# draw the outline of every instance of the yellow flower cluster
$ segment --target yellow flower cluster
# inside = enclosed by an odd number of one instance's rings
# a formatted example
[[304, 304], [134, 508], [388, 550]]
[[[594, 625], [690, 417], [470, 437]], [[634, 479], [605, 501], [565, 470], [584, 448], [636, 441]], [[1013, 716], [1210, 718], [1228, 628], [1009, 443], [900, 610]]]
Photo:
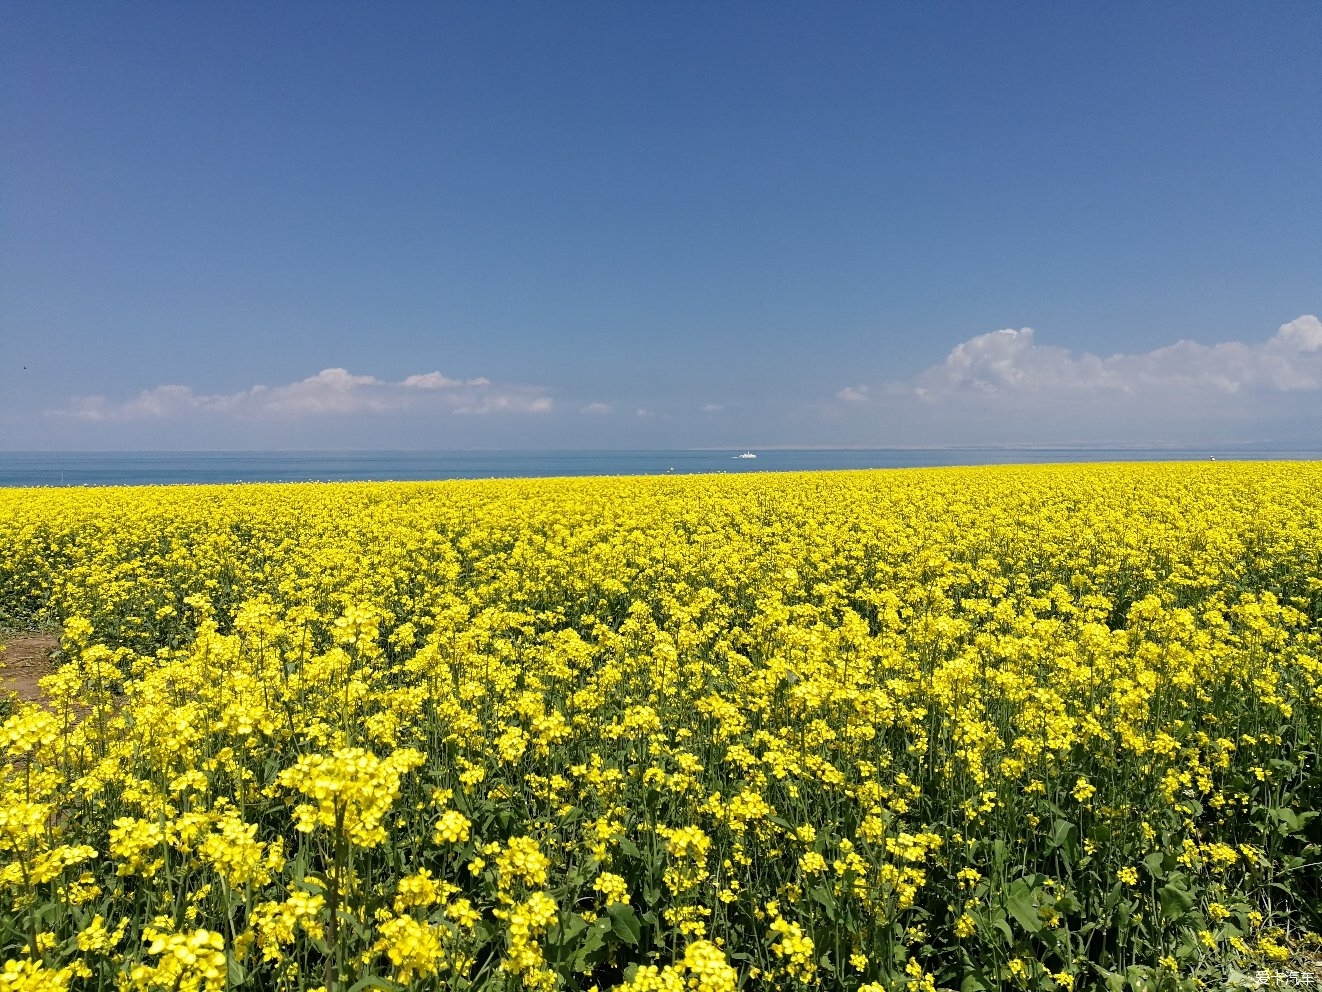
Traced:
[[433, 833], [433, 839], [436, 844], [449, 843], [460, 843], [468, 840], [470, 836], [471, 821], [461, 813], [454, 810], [447, 810], [440, 817]]
[[294, 809], [297, 830], [307, 834], [320, 827], [342, 832], [357, 847], [372, 848], [384, 841], [387, 833], [381, 821], [398, 795], [401, 775], [423, 763], [424, 755], [411, 748], [398, 749], [383, 760], [361, 748], [340, 748], [328, 755], [316, 754], [302, 756], [296, 765], [281, 772], [277, 780], [281, 785], [298, 791], [315, 801], [315, 805], [301, 804]]
[[593, 883], [593, 889], [601, 894], [606, 903], [628, 904], [630, 899], [627, 880], [620, 876], [610, 872], [602, 872]]
[[128, 987], [143, 992], [155, 992], [159, 990], [178, 990], [182, 992], [219, 992], [227, 987], [227, 960], [224, 950], [224, 940], [221, 934], [202, 929], [184, 933], [157, 934], [149, 928], [145, 935], [152, 939], [146, 953], [160, 958], [155, 966], [138, 965], [128, 974]]
[[178, 989], [439, 986], [551, 990], [926, 989], [942, 983], [1031, 988], [1222, 984], [1229, 970], [1282, 965], [1317, 889], [1314, 755], [1322, 708], [1322, 465], [1190, 463], [664, 478], [68, 490], [0, 490], [0, 628], [60, 624], [63, 667], [44, 679], [42, 704], [6, 703], [0, 740], [0, 988]]
[[714, 992], [735, 992], [738, 976], [720, 948], [706, 940], [698, 940], [688, 944], [682, 961], [662, 967], [651, 965], [638, 968], [633, 977], [621, 986], [621, 992]]
[[546, 963], [539, 937], [558, 917], [556, 902], [546, 892], [535, 892], [524, 901], [507, 910], [497, 910], [496, 914], [506, 922], [507, 951], [501, 965], [501, 969], [520, 976], [525, 987], [549, 992], [557, 986], [557, 976], [545, 967]]

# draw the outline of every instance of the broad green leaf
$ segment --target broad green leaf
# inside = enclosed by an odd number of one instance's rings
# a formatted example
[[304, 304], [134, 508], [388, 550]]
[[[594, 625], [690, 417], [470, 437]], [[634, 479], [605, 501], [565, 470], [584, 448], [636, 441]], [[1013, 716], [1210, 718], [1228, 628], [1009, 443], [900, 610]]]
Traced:
[[1166, 872], [1164, 855], [1159, 852], [1154, 852], [1145, 857], [1144, 863], [1153, 877], [1159, 880], [1164, 879]]
[[641, 935], [641, 924], [636, 913], [632, 907], [626, 904], [614, 903], [607, 906], [607, 913], [611, 920], [611, 930], [623, 942], [632, 945], [638, 945]]
[[1158, 891], [1158, 895], [1163, 916], [1169, 920], [1174, 921], [1179, 919], [1189, 912], [1195, 902], [1192, 895], [1182, 888], [1169, 884], [1161, 887]]
[[242, 985], [247, 977], [245, 969], [232, 953], [227, 953], [228, 978], [228, 982], [231, 987]]
[[1068, 820], [1058, 819], [1054, 821], [1050, 841], [1052, 847], [1062, 847], [1078, 840], [1078, 827]]
[[826, 885], [820, 884], [813, 887], [809, 892], [810, 898], [825, 908], [828, 919], [834, 922], [838, 919], [838, 905], [833, 893]]
[[1024, 879], [1018, 879], [1010, 886], [1006, 899], [1006, 909], [1027, 933], [1035, 934], [1041, 930], [1042, 924], [1038, 911], [1038, 904], [1034, 891]]
[[573, 962], [573, 969], [580, 972], [589, 969], [605, 958], [607, 951], [603, 931], [595, 925], [588, 933], [587, 937], [575, 951]]
[[554, 939], [554, 943], [561, 946], [568, 946], [575, 941], [580, 934], [590, 925], [578, 914], [570, 914], [563, 919], [559, 928], [551, 930], [547, 940]]
[[395, 992], [405, 987], [399, 984], [379, 976], [373, 976], [369, 975], [356, 982], [349, 988], [349, 992], [363, 992], [367, 989], [381, 989]]

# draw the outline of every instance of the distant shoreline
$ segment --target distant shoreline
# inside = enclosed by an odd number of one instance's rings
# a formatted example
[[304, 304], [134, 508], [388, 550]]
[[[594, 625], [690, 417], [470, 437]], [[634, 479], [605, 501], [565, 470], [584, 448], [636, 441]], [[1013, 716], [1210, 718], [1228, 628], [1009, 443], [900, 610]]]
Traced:
[[[958, 446], [915, 448], [771, 448], [519, 451], [414, 451], [0, 452], [0, 487], [147, 485], [357, 481], [441, 481], [463, 479], [681, 475], [727, 473], [846, 470], [1018, 464], [1225, 460], [1318, 460], [1322, 451], [1314, 449], [1231, 446], [1198, 448], [1155, 446]], [[739, 458], [744, 451], [753, 451], [757, 458]]]

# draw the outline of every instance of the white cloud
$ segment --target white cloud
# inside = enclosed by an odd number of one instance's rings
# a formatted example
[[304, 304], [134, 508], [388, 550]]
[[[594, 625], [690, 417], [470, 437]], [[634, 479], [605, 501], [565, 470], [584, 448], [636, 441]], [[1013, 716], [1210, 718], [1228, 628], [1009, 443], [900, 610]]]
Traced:
[[713, 414], [722, 412], [725, 408], [724, 405], [715, 403], [708, 403], [701, 406], [701, 411], [708, 414]]
[[996, 330], [959, 343], [939, 362], [906, 381], [842, 387], [822, 410], [823, 421], [865, 443], [944, 443], [1207, 442], [1234, 439], [1315, 439], [1322, 428], [1322, 321], [1306, 314], [1280, 327], [1270, 338], [1256, 342], [1230, 341], [1209, 345], [1185, 339], [1144, 352], [1101, 355], [1041, 343], [1032, 328]]
[[[1208, 346], [1186, 339], [1148, 352], [1101, 357], [1087, 352], [1075, 354], [1061, 347], [1037, 344], [1032, 328], [1002, 330], [980, 335], [956, 346], [943, 362], [897, 388], [929, 401], [958, 397], [1013, 399], [1053, 394], [1135, 396], [1154, 393], [1214, 396], [1253, 391], [1283, 392], [1322, 389], [1322, 322], [1307, 314], [1283, 326], [1268, 340], [1254, 345], [1233, 341]], [[848, 388], [837, 395], [852, 400]]]
[[447, 377], [438, 372], [432, 372], [424, 374], [407, 376], [400, 384], [405, 387], [420, 389], [441, 389], [459, 386], [485, 386], [490, 384], [490, 380], [482, 377], [466, 380], [455, 380]]
[[593, 402], [581, 408], [580, 412], [589, 415], [606, 415], [612, 413], [612, 407], [607, 404], [600, 402]]
[[437, 372], [409, 376], [395, 383], [368, 375], [355, 375], [342, 368], [332, 368], [295, 382], [278, 386], [257, 385], [243, 391], [229, 394], [201, 394], [184, 385], [166, 385], [148, 389], [128, 401], [114, 402], [100, 395], [76, 398], [65, 408], [47, 411], [52, 416], [89, 422], [123, 422], [166, 419], [202, 414], [246, 420], [263, 420], [334, 415], [439, 412], [474, 415], [498, 412], [541, 413], [551, 410], [554, 401], [536, 386], [491, 383], [487, 378], [450, 379]]

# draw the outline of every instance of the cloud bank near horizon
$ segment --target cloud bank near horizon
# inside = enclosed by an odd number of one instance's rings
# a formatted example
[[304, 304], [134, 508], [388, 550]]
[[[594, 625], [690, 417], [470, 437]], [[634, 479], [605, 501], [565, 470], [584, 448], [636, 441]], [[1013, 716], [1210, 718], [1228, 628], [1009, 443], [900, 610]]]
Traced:
[[180, 447], [354, 444], [361, 447], [488, 444], [513, 447], [866, 446], [973, 444], [1185, 443], [1322, 440], [1322, 320], [1306, 313], [1259, 342], [1228, 341], [1209, 345], [1186, 339], [1141, 352], [1104, 356], [1043, 343], [1032, 328], [993, 330], [953, 345], [940, 361], [901, 381], [855, 381], [827, 394], [772, 392], [731, 405], [655, 393], [619, 394], [607, 382], [593, 385], [598, 395], [575, 396], [567, 383], [547, 387], [480, 378], [457, 379], [433, 372], [389, 380], [332, 367], [298, 381], [213, 394], [185, 385], [159, 385], [127, 398], [86, 395], [44, 411], [45, 439], [35, 422], [24, 434], [45, 443]]
[[941, 443], [996, 440], [1008, 443], [1058, 441], [1202, 440], [1266, 432], [1296, 436], [1322, 422], [1322, 320], [1305, 314], [1281, 326], [1272, 337], [1257, 343], [1231, 341], [1210, 345], [1187, 339], [1139, 353], [1104, 356], [1040, 343], [1033, 328], [1005, 329], [977, 335], [954, 346], [943, 360], [908, 379], [875, 385], [849, 384], [835, 392], [834, 414], [844, 421], [903, 426], [910, 436]]
[[1314, 315], [1305, 315], [1280, 327], [1270, 339], [1257, 345], [1234, 341], [1208, 346], [1186, 339], [1141, 354], [1114, 354], [1104, 358], [1087, 352], [1076, 355], [1064, 348], [1036, 343], [1033, 328], [999, 330], [969, 339], [953, 348], [942, 363], [932, 367], [898, 389], [925, 400], [969, 394], [991, 398], [1055, 392], [1095, 392], [1131, 396], [1153, 390], [1197, 391], [1210, 396], [1253, 390], [1284, 392], [1322, 389], [1322, 323]]
[[135, 398], [116, 403], [100, 395], [74, 398], [66, 407], [46, 411], [51, 417], [94, 423], [115, 423], [169, 419], [198, 414], [245, 420], [425, 412], [476, 415], [496, 413], [546, 413], [553, 409], [553, 400], [540, 387], [494, 383], [487, 378], [451, 379], [438, 372], [410, 375], [399, 381], [386, 381], [370, 375], [355, 375], [342, 368], [330, 368], [298, 381], [278, 386], [257, 385], [235, 393], [206, 395], [182, 385], [164, 385], [142, 391]]

